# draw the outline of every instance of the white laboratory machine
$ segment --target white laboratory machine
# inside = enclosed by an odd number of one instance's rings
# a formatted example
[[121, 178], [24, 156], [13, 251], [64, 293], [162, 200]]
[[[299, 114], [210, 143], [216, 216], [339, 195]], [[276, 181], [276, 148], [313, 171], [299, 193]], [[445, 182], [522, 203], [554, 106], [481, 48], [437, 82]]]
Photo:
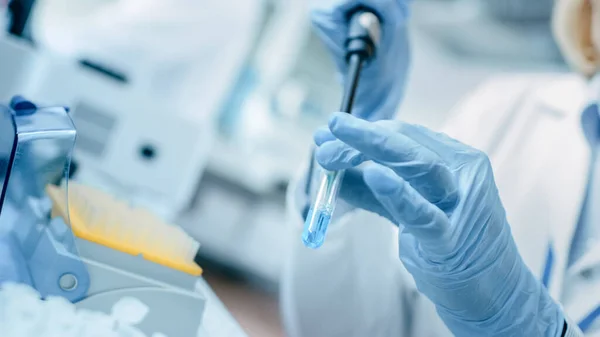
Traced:
[[36, 46], [16, 39], [5, 38], [0, 41], [0, 101], [18, 93], [42, 103], [68, 105], [78, 131], [78, 138], [74, 158], [77, 168], [75, 179], [93, 185], [150, 209], [164, 218], [172, 220], [189, 206], [208, 160], [215, 138], [215, 117], [244, 65], [257, 30], [262, 11], [261, 1], [210, 1], [206, 2], [122, 1], [110, 2], [98, 1], [38, 0], [29, 20], [29, 29]]
[[[179, 224], [203, 245], [202, 253], [219, 261], [277, 283], [282, 253], [291, 238], [283, 221], [284, 217], [282, 188], [309, 156], [313, 129], [325, 120], [339, 100], [339, 82], [326, 49], [311, 30], [307, 2], [302, 0], [211, 1], [196, 3], [180, 0], [174, 3], [159, 1], [38, 0], [31, 17], [29, 30], [37, 46], [9, 37], [0, 40], [0, 99], [5, 101], [15, 94], [21, 94], [37, 102], [67, 105], [79, 132], [74, 159], [76, 164], [75, 180], [101, 189], [137, 205], [145, 206], [169, 221]], [[216, 115], [222, 121], [223, 112], [232, 112], [233, 133], [217, 134]], [[255, 82], [246, 83], [245, 93], [238, 92], [240, 79], [249, 71], [255, 75]], [[199, 182], [206, 172], [223, 180]]]
[[[11, 102], [11, 107], [0, 105], [0, 244], [4, 253], [0, 281], [28, 285], [54, 305], [54, 311], [47, 312], [30, 296], [23, 296], [24, 303], [7, 300], [5, 288], [0, 297], [0, 335], [24, 337], [33, 336], [110, 336], [117, 322], [135, 326], [135, 332], [115, 336], [228, 337], [243, 337], [247, 336], [201, 277], [202, 270], [190, 254], [181, 255], [181, 248], [187, 241], [192, 253], [200, 246], [178, 228], [157, 220], [141, 208], [114, 201], [112, 197], [90, 187], [76, 184], [67, 180], [77, 132], [69, 114], [64, 107], [37, 108], [30, 101]], [[106, 314], [104, 322], [88, 319], [84, 327], [73, 326], [77, 320], [71, 316], [74, 308], [89, 318], [99, 317], [93, 313]], [[56, 324], [54, 333], [46, 330], [53, 326], [44, 324], [45, 318]], [[93, 330], [82, 334], [81, 328]]]

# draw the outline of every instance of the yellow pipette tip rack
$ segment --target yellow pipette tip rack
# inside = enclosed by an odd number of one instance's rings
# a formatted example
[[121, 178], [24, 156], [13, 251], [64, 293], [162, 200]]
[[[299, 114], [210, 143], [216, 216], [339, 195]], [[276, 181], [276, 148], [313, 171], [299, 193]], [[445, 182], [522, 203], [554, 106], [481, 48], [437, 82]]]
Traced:
[[[53, 185], [48, 186], [47, 191], [53, 202], [52, 216], [59, 216], [65, 219], [70, 219], [70, 225], [74, 235], [79, 238], [117, 250], [135, 256], [140, 256], [149, 261], [195, 276], [200, 276], [203, 270], [193, 261], [200, 245], [180, 228], [166, 223], [148, 211], [140, 208], [133, 208], [105, 193], [88, 186], [74, 183], [70, 181], [68, 185], [68, 192], [69, 206], [67, 210], [64, 189]], [[69, 217], [66, 215], [70, 211]]]

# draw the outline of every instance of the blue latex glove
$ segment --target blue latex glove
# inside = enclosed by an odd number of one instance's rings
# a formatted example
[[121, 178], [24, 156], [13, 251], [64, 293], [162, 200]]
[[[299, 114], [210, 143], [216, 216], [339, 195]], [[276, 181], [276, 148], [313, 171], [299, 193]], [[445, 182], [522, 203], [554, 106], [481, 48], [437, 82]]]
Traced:
[[311, 4], [311, 16], [314, 27], [330, 51], [339, 70], [342, 74], [346, 74], [346, 67], [344, 45], [348, 29], [347, 22], [348, 13], [359, 6], [369, 7], [380, 17], [382, 34], [381, 41], [374, 60], [363, 69], [354, 106], [353, 114], [362, 118], [370, 120], [389, 119], [393, 117], [403, 96], [409, 62], [409, 49], [407, 33], [408, 4], [409, 0], [314, 0]]
[[[318, 147], [316, 154], [317, 161], [328, 170], [349, 169], [339, 195], [353, 205], [384, 216], [402, 229], [399, 236], [400, 258], [415, 280], [419, 290], [433, 301], [441, 318], [456, 336], [561, 336], [564, 319], [562, 311], [522, 261], [512, 236], [494, 180], [490, 163], [486, 155], [442, 134], [435, 133], [423, 127], [392, 121], [367, 122], [343, 113], [336, 113], [329, 123], [329, 130], [320, 130], [315, 136]], [[355, 169], [359, 164], [369, 161], [363, 170]]]

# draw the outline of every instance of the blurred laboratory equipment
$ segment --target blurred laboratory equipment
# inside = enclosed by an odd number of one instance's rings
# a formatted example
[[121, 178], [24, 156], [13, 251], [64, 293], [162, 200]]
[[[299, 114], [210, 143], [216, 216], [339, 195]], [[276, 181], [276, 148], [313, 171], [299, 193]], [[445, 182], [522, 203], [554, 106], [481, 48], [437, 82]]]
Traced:
[[522, 22], [534, 22], [538, 21], [548, 22], [551, 16], [554, 4], [554, 0], [531, 0], [527, 1], [517, 0], [480, 0], [483, 8], [492, 17], [503, 21]]
[[[434, 129], [441, 127], [451, 117], [448, 113], [461, 99], [485, 80], [503, 73], [551, 73], [564, 72], [568, 70], [551, 35], [549, 19], [532, 20], [500, 19], [498, 15], [494, 16], [483, 0], [418, 0], [413, 3], [411, 22], [412, 63], [405, 98], [400, 107], [400, 112], [403, 119], [409, 122], [422, 124]], [[506, 5], [513, 1], [500, 1]], [[525, 1], [521, 3], [525, 6], [531, 1]]]
[[[77, 133], [66, 107], [39, 108], [28, 100], [12, 100], [11, 108], [0, 106], [0, 162], [2, 189], [0, 204], [0, 235], [14, 242], [2, 268], [14, 264], [14, 279], [4, 280], [31, 286], [43, 297], [58, 296], [74, 303], [76, 308], [88, 312], [100, 312], [132, 325], [146, 335], [159, 332], [167, 336], [246, 336], [201, 277], [202, 270], [194, 260], [199, 244], [188, 236], [178, 227], [166, 224], [151, 213], [141, 208], [133, 207], [94, 188], [70, 182], [70, 163]], [[31, 315], [32, 320], [15, 329], [34, 329], [37, 316]], [[36, 311], [34, 302], [29, 310]]]
[[167, 219], [173, 219], [189, 206], [210, 153], [214, 137], [216, 114], [223, 103], [237, 74], [241, 71], [257, 29], [262, 12], [259, 0], [240, 3], [223, 1], [196, 2], [132, 1], [107, 2], [100, 1], [37, 0], [26, 25], [36, 48], [19, 41], [6, 39], [2, 42], [3, 66], [3, 86], [12, 83], [11, 87], [0, 90], [0, 100], [18, 92], [41, 101], [69, 105], [79, 133], [75, 155], [78, 171], [75, 178], [147, 207]]
[[561, 63], [561, 57], [553, 40], [549, 23], [553, 4], [553, 0], [534, 0], [530, 1], [510, 0], [495, 1], [491, 0], [456, 0], [452, 1], [432, 0], [421, 0], [417, 6], [431, 10], [431, 16], [426, 16], [427, 10], [414, 11], [418, 17], [414, 21], [423, 29], [433, 36], [450, 51], [460, 56], [492, 59], [499, 63], [513, 62], [518, 63]]
[[308, 14], [308, 3], [303, 0], [281, 0], [266, 2], [266, 13], [260, 32], [246, 66], [232, 90], [226, 104], [222, 107], [218, 126], [219, 133], [192, 210], [181, 217], [179, 224], [203, 243], [201, 253], [205, 257], [271, 289], [276, 289], [283, 255], [293, 239], [285, 222], [285, 192], [288, 182], [301, 167], [306, 167], [312, 144], [312, 134], [315, 128], [325, 122], [341, 99], [341, 90], [334, 64], [318, 37], [313, 33]]
[[[12, 105], [14, 110], [0, 105], [0, 125], [2, 129], [0, 141], [0, 182], [2, 182], [0, 197], [0, 235], [13, 241], [11, 256], [16, 258], [15, 274], [10, 281], [25, 283], [37, 287], [42, 295], [60, 295], [73, 301], [81, 299], [89, 284], [89, 277], [74, 245], [72, 236], [62, 230], [69, 222], [69, 218], [50, 219], [49, 215], [52, 203], [45, 191], [46, 185], [63, 180], [68, 177], [70, 159], [75, 140], [76, 134], [71, 120], [63, 108], [45, 109], [34, 115], [35, 108], [27, 102], [14, 101]], [[67, 272], [79, 280], [80, 288], [73, 288], [68, 292], [61, 289], [56, 281]], [[63, 201], [67, 198], [67, 193], [57, 194], [56, 199]], [[55, 243], [62, 243], [61, 249], [55, 250]]]
[[[236, 188], [239, 177], [246, 177], [241, 168], [253, 162], [254, 154], [237, 150], [239, 143], [216, 141], [217, 123], [224, 104], [236, 96], [236, 79], [247, 72], [249, 62], [260, 48], [253, 48], [258, 30], [264, 30], [262, 65], [267, 71], [274, 62], [268, 56], [285, 58], [271, 43], [284, 46], [294, 29], [284, 29], [290, 18], [306, 18], [305, 13], [295, 16], [297, 6], [286, 5], [281, 16], [273, 15], [270, 20], [261, 19], [267, 7], [252, 2], [230, 5], [221, 2], [192, 8], [180, 7], [178, 12], [170, 12], [158, 2], [153, 5], [144, 2], [145, 12], [127, 16], [134, 8], [124, 7], [120, 12], [113, 2], [78, 2], [73, 7], [66, 1], [37, 1], [23, 34], [0, 38], [0, 64], [0, 100], [6, 100], [16, 92], [49, 103], [62, 103], [72, 107], [71, 114], [79, 132], [72, 168], [77, 170], [72, 179], [124, 199], [134, 205], [145, 206], [165, 220], [180, 219], [200, 242], [213, 237], [204, 254], [221, 257], [223, 249], [239, 260], [248, 255], [253, 259], [241, 269], [253, 269], [261, 260], [275, 280], [279, 270], [262, 258], [265, 252], [281, 251], [286, 243], [276, 239], [276, 249], [269, 248], [273, 238], [284, 237], [276, 232], [282, 227], [282, 186], [291, 174], [289, 164], [270, 178], [270, 167], [280, 168], [285, 159], [272, 166], [273, 159], [283, 152], [291, 159], [287, 148], [278, 148], [279, 153], [256, 156], [266, 172], [251, 166], [247, 172], [269, 178], [252, 200], [268, 200], [263, 207], [257, 207], [253, 216], [270, 219], [258, 221], [262, 228], [275, 227], [270, 236], [260, 235], [268, 243], [257, 245], [255, 240], [248, 240], [248, 245], [239, 245], [240, 239], [230, 243], [245, 249], [258, 250], [261, 254], [245, 254], [221, 243], [230, 235], [225, 219], [246, 209], [233, 209], [239, 196], [247, 197]], [[158, 29], [183, 13], [191, 27], [178, 20], [170, 32], [144, 35], [146, 30], [142, 24], [138, 31], [128, 18]], [[227, 9], [227, 14], [218, 16], [218, 22], [209, 27], [211, 20], [200, 20], [187, 13], [198, 12], [200, 16], [217, 17], [209, 10], [212, 6], [215, 11]], [[224, 176], [231, 179], [205, 179], [203, 192], [198, 192], [198, 185], [208, 161], [212, 176]], [[218, 181], [218, 207], [201, 207], [212, 203], [211, 181]], [[271, 69], [269, 75], [271, 87], [278, 87], [279, 70]], [[272, 187], [271, 181], [276, 181], [276, 198], [264, 197], [262, 191]], [[304, 139], [295, 143], [308, 148], [311, 130], [302, 129]], [[268, 21], [271, 28], [255, 26], [257, 20]], [[95, 45], [87, 36], [107, 44], [105, 49]], [[286, 96], [297, 96], [293, 83]], [[215, 34], [195, 35], [200, 28]], [[164, 45], [152, 53], [156, 40]], [[27, 30], [35, 44], [23, 38]], [[183, 35], [178, 39], [169, 39], [170, 33]], [[256, 127], [255, 116], [245, 116]], [[274, 136], [281, 138], [289, 136], [283, 131]], [[309, 32], [308, 24], [303, 24], [304, 34]], [[190, 45], [190, 41], [200, 41], [198, 46]], [[230, 176], [217, 174], [222, 172], [233, 172]], [[236, 186], [229, 196], [229, 186]], [[136, 63], [130, 55], [139, 56]], [[152, 68], [152, 62], [156, 62], [157, 69]], [[295, 127], [289, 122], [288, 129]]]
[[[46, 102], [69, 105], [79, 134], [74, 157], [74, 181], [108, 192], [180, 225], [202, 245], [199, 254], [208, 259], [264, 281], [277, 283], [281, 269], [282, 257], [292, 238], [285, 223], [285, 188], [296, 172], [304, 168], [311, 149], [313, 129], [324, 124], [341, 99], [341, 84], [329, 55], [310, 25], [306, 0], [211, 1], [198, 3], [181, 0], [171, 1], [37, 0], [19, 39], [12, 37], [0, 38], [0, 102], [18, 92]], [[411, 13], [413, 59], [406, 97], [400, 108], [403, 119], [436, 128], [444, 123], [453, 104], [487, 78], [504, 71], [562, 71], [564, 67], [541, 15], [508, 16], [513, 1], [503, 1], [507, 8], [484, 0], [415, 0]], [[33, 0], [11, 0], [30, 4]]]
[[[222, 111], [219, 122], [220, 138], [219, 147], [208, 167], [214, 167], [215, 174], [236, 182], [258, 193], [270, 193], [280, 185], [286, 183], [303, 159], [297, 154], [307, 151], [313, 127], [321, 123], [334, 106], [333, 102], [339, 94], [335, 72], [324, 49], [312, 31], [308, 14], [308, 2], [299, 0], [274, 0], [267, 3], [268, 11], [259, 36], [245, 70]], [[243, 161], [245, 166], [227, 164], [231, 159]]]
[[43, 299], [34, 289], [23, 284], [13, 283], [3, 283], [0, 289], [0, 322], [3, 337], [36, 337], [40, 336], [89, 337], [93, 336], [134, 337], [146, 337], [146, 335], [117, 317], [100, 313], [81, 310], [77, 312], [74, 305], [62, 297], [52, 296]]

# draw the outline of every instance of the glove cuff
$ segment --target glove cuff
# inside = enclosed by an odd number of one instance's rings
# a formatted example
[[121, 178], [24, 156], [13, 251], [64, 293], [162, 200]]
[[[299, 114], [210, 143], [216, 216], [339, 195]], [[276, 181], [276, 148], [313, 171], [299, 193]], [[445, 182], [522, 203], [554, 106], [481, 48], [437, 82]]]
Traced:
[[564, 324], [565, 326], [563, 330], [563, 335], [562, 333], [561, 337], [584, 337], [584, 335], [577, 325], [572, 322], [567, 318], [565, 318], [565, 322]]

